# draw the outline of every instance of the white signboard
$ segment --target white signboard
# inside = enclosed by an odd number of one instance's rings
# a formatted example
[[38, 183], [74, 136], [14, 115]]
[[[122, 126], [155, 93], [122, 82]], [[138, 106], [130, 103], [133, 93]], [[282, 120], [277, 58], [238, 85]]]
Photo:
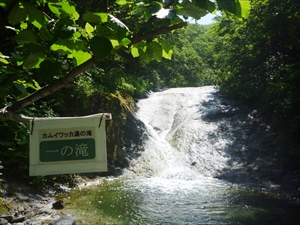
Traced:
[[29, 175], [32, 176], [62, 174], [77, 173], [100, 172], [107, 171], [106, 137], [105, 120], [110, 120], [112, 115], [108, 113], [104, 113], [83, 117], [42, 118], [34, 118], [30, 124], [30, 160]]

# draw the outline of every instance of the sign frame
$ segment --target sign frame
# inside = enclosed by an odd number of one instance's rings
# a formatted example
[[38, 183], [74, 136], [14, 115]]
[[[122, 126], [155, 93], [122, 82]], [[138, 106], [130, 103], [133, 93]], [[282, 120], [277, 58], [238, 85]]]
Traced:
[[[111, 113], [100, 113], [94, 115], [79, 117], [38, 118], [33, 118], [30, 123], [30, 140], [29, 175], [34, 176], [77, 173], [102, 172], [107, 172], [106, 132], [105, 120], [111, 120]], [[88, 143], [95, 143], [91, 145], [94, 149], [88, 149]], [[83, 157], [88, 155], [90, 151], [90, 157]], [[73, 157], [69, 161], [68, 157]], [[56, 145], [56, 149], [52, 147]]]

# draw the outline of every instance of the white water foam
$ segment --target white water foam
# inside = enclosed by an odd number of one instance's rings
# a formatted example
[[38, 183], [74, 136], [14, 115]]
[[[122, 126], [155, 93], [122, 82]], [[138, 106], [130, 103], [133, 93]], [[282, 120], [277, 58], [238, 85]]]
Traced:
[[138, 159], [134, 160], [135, 172], [141, 175], [151, 172], [151, 176], [161, 177], [165, 179], [171, 179], [194, 180], [199, 178], [199, 176], [210, 176], [217, 170], [219, 170], [226, 166], [229, 157], [220, 151], [228, 144], [229, 140], [224, 140], [217, 135], [217, 124], [202, 120], [202, 117], [208, 109], [204, 105], [208, 102], [215, 100], [214, 94], [218, 91], [217, 87], [211, 86], [196, 88], [179, 88], [169, 89], [159, 92], [152, 92], [148, 98], [140, 100], [137, 105], [138, 109], [136, 113], [137, 118], [143, 122], [147, 128], [148, 138], [144, 144], [145, 150]]

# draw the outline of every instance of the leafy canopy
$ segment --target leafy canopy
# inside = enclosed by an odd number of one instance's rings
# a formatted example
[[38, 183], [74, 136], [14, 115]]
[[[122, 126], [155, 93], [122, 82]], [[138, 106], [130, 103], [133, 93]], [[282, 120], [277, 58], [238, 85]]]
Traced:
[[[185, 26], [184, 18], [190, 17], [199, 19], [209, 13], [213, 13], [218, 9], [222, 10], [225, 14], [240, 17], [245, 17], [249, 14], [250, 6], [249, 0], [218, 0], [214, 3], [208, 0], [190, 0], [176, 1], [172, 0], [158, 1], [117, 0], [113, 1], [84, 1], [76, 0], [72, 1], [60, 0], [34, 0], [28, 1], [0, 0], [1, 19], [0, 26], [1, 32], [0, 43], [0, 92], [1, 96], [9, 96], [16, 101], [8, 109], [16, 111], [64, 87], [70, 85], [76, 76], [84, 72], [98, 62], [113, 54], [119, 54], [125, 51], [130, 52], [133, 57], [139, 57], [146, 62], [153, 60], [160, 62], [162, 58], [171, 59], [172, 55], [171, 47], [160, 35]], [[96, 5], [96, 7], [86, 8], [82, 5]]]

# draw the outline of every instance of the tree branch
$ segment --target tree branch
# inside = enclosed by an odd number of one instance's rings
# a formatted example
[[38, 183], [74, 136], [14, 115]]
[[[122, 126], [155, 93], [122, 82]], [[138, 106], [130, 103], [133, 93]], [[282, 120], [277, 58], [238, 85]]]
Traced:
[[47, 85], [43, 87], [39, 90], [35, 92], [30, 95], [23, 98], [15, 102], [10, 106], [8, 106], [8, 110], [15, 111], [17, 111], [31, 104], [44, 97], [48, 96], [64, 87], [69, 86], [70, 82], [74, 81], [73, 80], [76, 76], [90, 68], [98, 62], [98, 58], [93, 56], [93, 57], [84, 63], [80, 65], [63, 77], [54, 81], [48, 85]]
[[[37, 119], [34, 117], [29, 117], [21, 116], [16, 113], [12, 111], [7, 111], [6, 108], [2, 108], [0, 112], [0, 118], [3, 119], [3, 118], [6, 119], [16, 122], [24, 123], [25, 124], [29, 124], [33, 119]], [[98, 115], [103, 115], [105, 120], [111, 120], [112, 118], [112, 117], [111, 113], [98, 113], [100, 114], [95, 114], [86, 116], [82, 116], [79, 118], [85, 118], [92, 117]], [[50, 119], [48, 118], [37, 118], [40, 119]], [[63, 117], [66, 118], [72, 118], [70, 117]], [[53, 118], [55, 118], [54, 116]]]
[[[94, 56], [84, 63], [75, 68], [65, 76], [59, 79], [55, 80], [51, 83], [43, 87], [39, 90], [15, 102], [11, 105], [4, 108], [0, 111], [0, 119], [7, 119], [18, 122], [28, 123], [29, 117], [22, 117], [16, 114], [15, 112], [21, 109], [26, 107], [31, 104], [61, 89], [70, 85], [74, 78], [83, 72], [87, 70], [96, 64], [100, 60]], [[151, 32], [144, 34], [135, 36], [132, 38], [130, 46], [138, 43], [144, 40], [148, 40], [160, 35], [165, 34], [176, 29], [183, 28], [181, 27], [187, 26], [187, 22], [182, 22], [172, 26], [168, 26], [159, 28]]]
[[172, 26], [168, 26], [162, 27], [148, 33], [139, 35], [133, 37], [131, 41], [130, 46], [138, 43], [144, 40], [148, 40], [160, 35], [165, 34], [177, 29], [187, 26], [187, 22], [183, 22], [176, 24]]
[[16, 122], [24, 123], [25, 124], [29, 124], [30, 120], [32, 119], [31, 117], [27, 117], [21, 116], [11, 111], [6, 111], [7, 107], [6, 107], [2, 109], [1, 108], [0, 115], [0, 119], [5, 120], [10, 120]]

